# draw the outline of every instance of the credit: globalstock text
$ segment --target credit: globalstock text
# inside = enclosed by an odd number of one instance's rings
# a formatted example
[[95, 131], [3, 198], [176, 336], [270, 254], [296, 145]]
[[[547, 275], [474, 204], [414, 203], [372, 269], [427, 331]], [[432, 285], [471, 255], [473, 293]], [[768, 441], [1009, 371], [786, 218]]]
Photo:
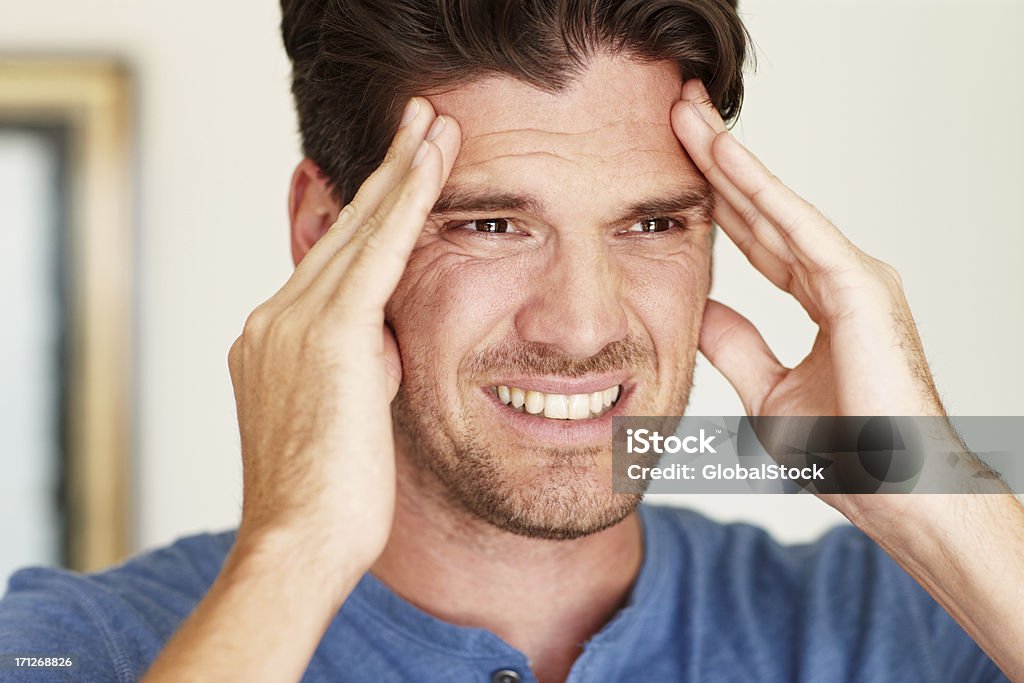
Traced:
[[[688, 480], [700, 479], [711, 480], [824, 480], [824, 469], [816, 464], [804, 467], [790, 467], [778, 464], [760, 463], [754, 466], [711, 464], [701, 466], [674, 463], [666, 466], [654, 467], [632, 464], [627, 469], [627, 476], [633, 480], [652, 480], [665, 479]], [[717, 435], [708, 433], [702, 428], [697, 434], [681, 437], [675, 435], [665, 436], [649, 429], [626, 429], [627, 453], [644, 455], [650, 453], [659, 455], [685, 453], [690, 454], [715, 454], [714, 441]]]

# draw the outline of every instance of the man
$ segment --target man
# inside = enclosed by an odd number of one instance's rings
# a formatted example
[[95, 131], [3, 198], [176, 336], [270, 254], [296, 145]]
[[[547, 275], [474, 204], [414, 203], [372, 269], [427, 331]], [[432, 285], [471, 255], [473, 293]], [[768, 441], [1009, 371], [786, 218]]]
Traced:
[[[295, 274], [251, 315], [230, 354], [244, 461], [244, 510], [237, 534], [193, 537], [94, 576], [31, 569], [17, 574], [0, 608], [0, 651], [74, 653], [81, 680], [142, 680], [541, 681], [971, 681], [1024, 680], [1023, 511], [1011, 495], [827, 498], [861, 529], [839, 529], [812, 546], [783, 548], [750, 526], [719, 526], [690, 513], [640, 506], [638, 497], [610, 492], [612, 416], [682, 414], [698, 348], [728, 377], [751, 415], [943, 415], [895, 271], [856, 249], [835, 227], [775, 178], [727, 132], [723, 120], [738, 113], [745, 39], [734, 8], [719, 0], [481, 3], [468, 0], [285, 1], [283, 22], [307, 157], [293, 175], [290, 203]], [[796, 368], [783, 368], [748, 321], [708, 298], [714, 221], [772, 283], [791, 293], [821, 329], [809, 357]]]

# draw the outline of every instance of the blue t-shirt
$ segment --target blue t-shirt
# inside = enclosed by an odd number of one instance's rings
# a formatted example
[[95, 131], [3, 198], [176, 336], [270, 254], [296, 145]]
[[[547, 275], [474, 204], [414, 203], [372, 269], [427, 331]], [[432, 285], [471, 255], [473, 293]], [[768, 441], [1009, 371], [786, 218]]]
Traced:
[[[849, 526], [835, 529], [813, 544], [782, 546], [760, 529], [744, 524], [721, 525], [687, 510], [641, 505], [645, 547], [644, 561], [627, 605], [586, 644], [568, 679], [571, 683], [656, 682], [886, 682], [969, 683], [1007, 680], [962, 629], [901, 569], [861, 532]], [[0, 670], [0, 681], [86, 681], [93, 683], [136, 681], [212, 584], [233, 542], [233, 532], [192, 536], [99, 573], [82, 575], [58, 569], [28, 568], [14, 574], [0, 606], [0, 654], [32, 653], [75, 656], [74, 670]], [[446, 624], [406, 602], [368, 573], [337, 614], [312, 658], [303, 682], [384, 683], [393, 681], [489, 683], [496, 671], [512, 669], [526, 682], [535, 681], [525, 656], [489, 631]]]

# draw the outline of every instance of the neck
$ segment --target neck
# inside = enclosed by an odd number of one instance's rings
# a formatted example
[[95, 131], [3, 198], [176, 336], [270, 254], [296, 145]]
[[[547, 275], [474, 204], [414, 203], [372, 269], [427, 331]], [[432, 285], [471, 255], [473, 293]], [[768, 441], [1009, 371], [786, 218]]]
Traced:
[[436, 617], [453, 624], [488, 629], [527, 656], [539, 681], [546, 683], [564, 680], [586, 641], [599, 631], [622, 607], [639, 571], [643, 553], [641, 525], [636, 511], [611, 528], [579, 539], [562, 541], [528, 538], [506, 532], [456, 509], [437, 494], [431, 495], [410, 476], [400, 476], [393, 529], [387, 546], [370, 571], [401, 597]]

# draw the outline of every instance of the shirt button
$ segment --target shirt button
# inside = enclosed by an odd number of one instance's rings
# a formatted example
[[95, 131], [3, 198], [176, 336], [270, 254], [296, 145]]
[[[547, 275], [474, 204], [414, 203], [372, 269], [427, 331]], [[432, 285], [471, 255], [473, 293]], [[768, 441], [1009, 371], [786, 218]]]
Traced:
[[491, 678], [492, 683], [521, 683], [521, 676], [515, 670], [509, 669], [503, 669], [494, 672]]

